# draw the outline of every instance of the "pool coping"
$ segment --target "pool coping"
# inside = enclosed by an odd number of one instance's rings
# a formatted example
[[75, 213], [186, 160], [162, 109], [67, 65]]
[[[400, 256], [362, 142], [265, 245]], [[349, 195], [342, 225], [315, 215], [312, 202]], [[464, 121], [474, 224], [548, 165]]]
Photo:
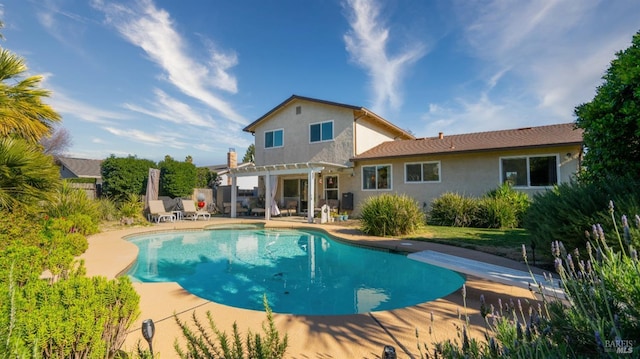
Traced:
[[[418, 357], [416, 331], [423, 333], [419, 340], [428, 344], [447, 338], [456, 338], [456, 326], [461, 324], [458, 313], [468, 313], [475, 335], [481, 336], [484, 321], [478, 313], [480, 294], [484, 295], [488, 304], [512, 298], [528, 301], [536, 301], [532, 291], [519, 287], [491, 281], [466, 273], [466, 299], [462, 296], [460, 290], [438, 300], [400, 309], [362, 314], [331, 316], [312, 316], [281, 314], [274, 315], [278, 329], [289, 334], [288, 358], [305, 358], [346, 357], [377, 358], [385, 345], [394, 345], [400, 357]], [[111, 279], [125, 272], [135, 261], [138, 251], [136, 246], [126, 240], [127, 236], [176, 230], [202, 230], [213, 224], [263, 224], [268, 228], [304, 228], [323, 231], [332, 237], [351, 244], [404, 253], [416, 253], [427, 250], [518, 270], [526, 270], [524, 264], [488, 254], [434, 243], [365, 236], [352, 228], [330, 225], [311, 224], [295, 219], [266, 221], [258, 219], [235, 219], [215, 217], [208, 221], [179, 221], [103, 232], [89, 237], [89, 249], [82, 255], [88, 275], [100, 275]], [[216, 326], [227, 333], [236, 321], [240, 330], [260, 331], [265, 318], [263, 312], [235, 308], [208, 301], [190, 294], [175, 283], [132, 283], [140, 296], [141, 315], [132, 326], [123, 349], [134, 352], [138, 341], [146, 344], [139, 329], [143, 319], [152, 318], [156, 324], [155, 351], [166, 357], [174, 357], [173, 342], [181, 337], [179, 330], [172, 317], [175, 312], [182, 320], [189, 320], [192, 314], [204, 319], [207, 310], [215, 314]], [[433, 324], [428, 318], [432, 315], [436, 318]]]

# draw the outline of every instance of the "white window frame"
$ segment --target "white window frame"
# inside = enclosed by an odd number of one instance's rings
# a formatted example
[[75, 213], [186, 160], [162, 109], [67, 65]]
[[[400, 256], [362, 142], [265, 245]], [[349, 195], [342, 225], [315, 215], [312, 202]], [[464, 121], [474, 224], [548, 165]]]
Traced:
[[[404, 178], [405, 184], [410, 184], [431, 183], [439, 183], [442, 181], [441, 174], [442, 176], [441, 161], [424, 161], [420, 162], [408, 162], [404, 164]], [[424, 178], [424, 166], [422, 166], [426, 164], [437, 164], [438, 174], [438, 180], [432, 181], [434, 180], [429, 180], [425, 181]], [[418, 181], [408, 181], [407, 165], [420, 165], [421, 173], [421, 179]]]
[[[393, 168], [392, 164], [377, 164], [375, 165], [363, 165], [361, 168], [361, 191], [389, 191], [393, 190]], [[375, 181], [376, 179], [376, 184], [375, 188], [364, 188], [364, 172], [365, 168], [369, 168], [371, 167], [375, 167], [376, 176]], [[380, 168], [384, 167], [388, 167], [387, 176], [388, 188], [378, 188], [378, 178], [377, 174]]]
[[[335, 125], [334, 120], [327, 120], [329, 121], [325, 121], [310, 123], [309, 126], [309, 144], [316, 143], [329, 142], [334, 141], [334, 133], [335, 133], [334, 129]], [[320, 127], [320, 140], [316, 141], [312, 141], [311, 138], [311, 127], [314, 125], [319, 125]], [[323, 138], [322, 125], [326, 123], [331, 123], [331, 138], [326, 140], [321, 139]]]
[[[283, 128], [279, 128], [279, 129], [268, 130], [264, 132], [264, 148], [267, 149], [278, 148], [282, 148], [284, 145], [284, 130]], [[274, 134], [277, 132], [282, 132], [282, 145], [278, 146], [275, 146], [267, 147], [267, 135], [268, 133], [272, 133]]]
[[[499, 183], [502, 184], [507, 180], [503, 176], [503, 160], [508, 159], [526, 159], [526, 172], [527, 184], [526, 186], [520, 185], [514, 185], [513, 188], [519, 188], [523, 189], [528, 188], [551, 188], [555, 185], [561, 183], [560, 168], [560, 155], [557, 153], [552, 153], [548, 154], [521, 155], [511, 156], [503, 156], [499, 158]], [[556, 157], [556, 183], [551, 184], [543, 186], [531, 186], [530, 159], [533, 158], [538, 158], [541, 157]]]
[[[329, 191], [334, 192], [336, 193], [336, 197], [335, 199], [339, 200], [340, 198], [339, 183], [339, 176], [336, 174], [330, 174], [332, 175], [327, 175], [323, 176], [324, 197], [322, 198], [329, 199], [328, 193]], [[337, 186], [334, 188], [328, 188], [329, 183], [328, 182], [329, 177], [334, 177], [336, 181]]]

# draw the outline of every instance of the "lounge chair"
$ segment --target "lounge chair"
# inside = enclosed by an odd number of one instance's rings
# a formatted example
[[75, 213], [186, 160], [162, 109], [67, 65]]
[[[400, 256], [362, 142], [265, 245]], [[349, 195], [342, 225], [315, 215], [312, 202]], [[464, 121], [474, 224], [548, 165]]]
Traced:
[[176, 218], [174, 214], [165, 210], [164, 204], [162, 200], [150, 200], [149, 203], [149, 213], [152, 220], [154, 220], [158, 223], [163, 220], [165, 221], [169, 220], [172, 222], [174, 222]]
[[202, 210], [196, 209], [194, 201], [189, 200], [182, 200], [183, 218], [188, 219], [196, 220], [201, 217], [206, 220], [209, 220], [211, 216], [206, 210]]

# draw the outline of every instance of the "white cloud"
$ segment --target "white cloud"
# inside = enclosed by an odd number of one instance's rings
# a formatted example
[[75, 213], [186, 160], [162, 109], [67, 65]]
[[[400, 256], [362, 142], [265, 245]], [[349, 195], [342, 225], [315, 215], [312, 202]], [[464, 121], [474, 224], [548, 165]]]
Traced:
[[124, 130], [113, 127], [106, 126], [102, 128], [113, 135], [133, 141], [137, 143], [142, 143], [155, 146], [170, 147], [176, 149], [183, 149], [188, 146], [181, 136], [164, 131], [161, 133], [149, 133], [134, 129], [128, 129]]
[[47, 0], [39, 3], [36, 12], [36, 18], [40, 24], [45, 28], [48, 34], [54, 38], [60, 43], [72, 49], [77, 53], [86, 57], [85, 50], [78, 40], [84, 32], [87, 19], [75, 13], [59, 9], [60, 3], [52, 0]]
[[447, 107], [434, 104], [429, 104], [429, 111], [421, 116], [421, 121], [426, 124], [420, 131], [420, 136], [430, 137], [437, 136], [440, 131], [446, 134], [454, 134], [478, 132], [484, 131], [505, 129], [519, 127], [511, 119], [517, 115], [517, 109], [514, 104], [506, 105], [493, 103], [485, 93], [476, 101], [471, 101], [461, 98], [456, 99], [455, 104]]
[[113, 122], [113, 120], [125, 120], [130, 118], [130, 117], [118, 112], [110, 111], [97, 108], [91, 105], [74, 99], [68, 96], [60, 90], [55, 90], [52, 95], [49, 102], [52, 107], [65, 118], [65, 114], [86, 122], [101, 124], [109, 124]]
[[151, 105], [153, 109], [150, 110], [134, 104], [125, 103], [124, 107], [130, 110], [154, 117], [177, 124], [184, 124], [209, 128], [214, 128], [215, 123], [210, 117], [205, 114], [201, 114], [193, 110], [189, 105], [170, 96], [160, 89], [155, 89], [154, 92], [156, 99]]
[[351, 29], [344, 37], [346, 48], [353, 61], [367, 71], [371, 81], [374, 98], [372, 108], [376, 113], [385, 114], [387, 106], [397, 110], [402, 104], [402, 95], [401, 82], [409, 66], [424, 56], [426, 51], [424, 44], [407, 44], [404, 51], [395, 55], [389, 54], [387, 47], [390, 41], [389, 30], [379, 17], [380, 13], [379, 5], [375, 1], [363, 0], [346, 0], [352, 12], [349, 20]]
[[470, 125], [469, 130], [484, 130], [556, 123], [574, 121], [573, 108], [592, 99], [604, 73], [617, 52], [628, 47], [632, 36], [637, 30], [637, 17], [632, 16], [640, 11], [640, 2], [614, 2], [587, 0], [579, 2], [563, 1], [548, 1], [528, 2], [495, 0], [478, 3], [460, 2], [457, 8], [458, 22], [467, 25], [463, 30], [464, 50], [472, 57], [480, 60], [480, 79], [484, 84], [479, 93], [468, 92], [458, 94], [458, 98], [454, 104], [438, 104], [439, 112], [430, 111], [422, 117], [435, 122], [424, 125], [428, 130], [437, 125], [452, 126], [443, 130], [457, 132], [464, 129], [460, 125], [464, 120]]
[[210, 47], [211, 54], [207, 66], [189, 56], [187, 46], [181, 35], [177, 32], [169, 14], [164, 10], [156, 8], [155, 4], [150, 0], [139, 0], [132, 4], [124, 5], [96, 0], [92, 2], [94, 7], [104, 12], [108, 22], [128, 41], [144, 50], [151, 60], [160, 66], [164, 70], [167, 80], [185, 94], [199, 100], [217, 111], [225, 118], [244, 125], [247, 121], [233, 109], [231, 105], [214, 92], [213, 88], [232, 93], [237, 93], [237, 80], [228, 73], [229, 69], [237, 64], [237, 56], [232, 52], [225, 53]]

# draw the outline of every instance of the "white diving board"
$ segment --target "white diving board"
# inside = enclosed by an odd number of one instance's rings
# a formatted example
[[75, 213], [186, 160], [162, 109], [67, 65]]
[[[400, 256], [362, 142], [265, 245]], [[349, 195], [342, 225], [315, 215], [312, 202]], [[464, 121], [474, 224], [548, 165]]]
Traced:
[[465, 274], [471, 275], [479, 278], [508, 285], [516, 286], [527, 289], [531, 288], [536, 295], [539, 295], [539, 289], [536, 283], [541, 284], [544, 294], [559, 298], [564, 300], [564, 293], [563, 289], [559, 287], [559, 282], [556, 277], [551, 283], [542, 275], [532, 273], [491, 264], [456, 256], [430, 250], [423, 251], [409, 254], [408, 258]]

